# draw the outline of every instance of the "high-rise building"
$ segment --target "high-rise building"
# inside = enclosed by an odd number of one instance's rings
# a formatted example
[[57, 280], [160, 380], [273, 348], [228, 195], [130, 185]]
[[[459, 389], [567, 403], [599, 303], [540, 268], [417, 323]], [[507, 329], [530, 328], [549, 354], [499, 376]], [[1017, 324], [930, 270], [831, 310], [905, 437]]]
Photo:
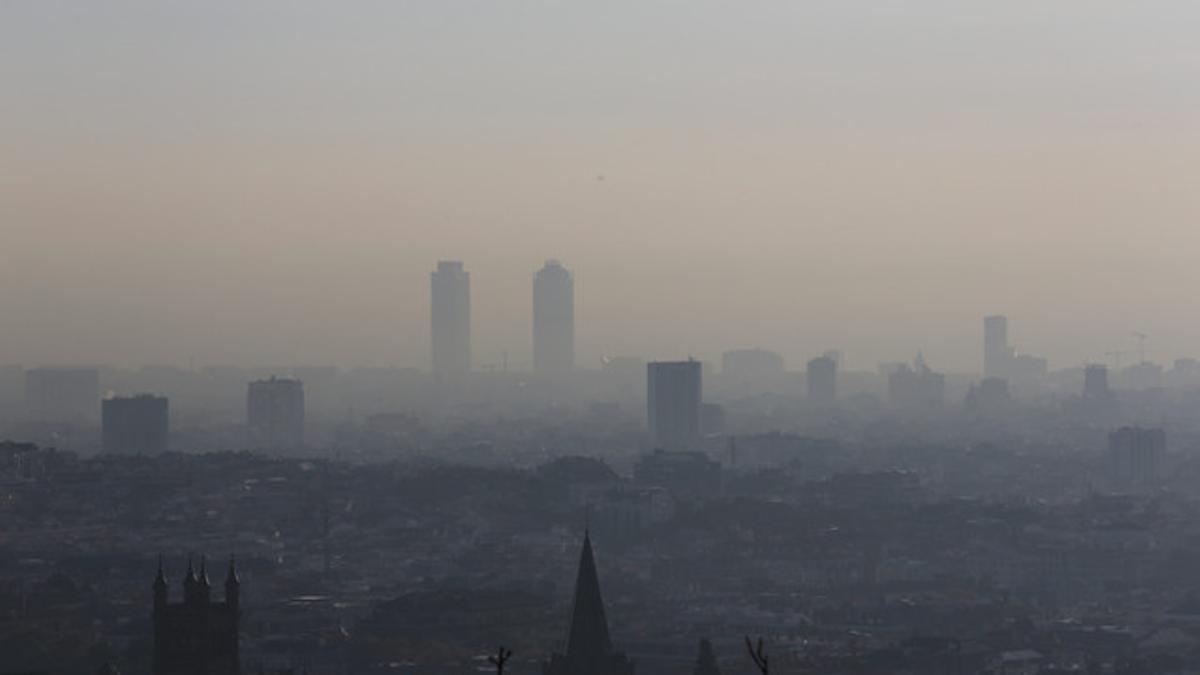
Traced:
[[224, 583], [224, 601], [213, 600], [211, 585], [202, 559], [198, 576], [189, 560], [187, 573], [183, 582], [183, 598], [181, 602], [169, 603], [167, 584], [161, 562], [153, 586], [153, 675], [240, 675], [239, 630], [240, 604], [240, 583], [232, 558]]
[[301, 380], [273, 376], [268, 379], [251, 382], [248, 387], [247, 404], [247, 423], [250, 442], [256, 447], [272, 449], [288, 449], [302, 446], [304, 438], [305, 410], [305, 397]]
[[37, 421], [54, 422], [83, 422], [96, 420], [99, 407], [99, 372], [94, 368], [35, 368], [25, 372], [25, 391], [26, 407], [30, 418]]
[[549, 260], [535, 275], [533, 282], [533, 357], [534, 371], [539, 374], [556, 375], [570, 372], [574, 367], [574, 286], [573, 275], [556, 260]]
[[471, 369], [470, 278], [460, 261], [438, 261], [437, 270], [431, 273], [431, 348], [432, 368], [435, 379], [442, 383], [463, 378]]
[[1108, 439], [1111, 477], [1116, 488], [1151, 487], [1159, 480], [1162, 460], [1166, 449], [1166, 436], [1164, 430], [1138, 427], [1123, 427], [1110, 433]]
[[700, 438], [700, 412], [702, 397], [701, 362], [689, 359], [688, 361], [672, 362], [652, 362], [647, 365], [647, 417], [650, 434], [656, 447], [669, 450], [692, 450]]
[[1005, 316], [996, 315], [984, 317], [984, 377], [1007, 378], [1007, 368], [1013, 355], [1008, 343], [1008, 321]]
[[633, 675], [634, 664], [625, 654], [615, 649], [610, 636], [593, 553], [590, 537], [585, 533], [572, 605], [571, 621], [563, 653], [553, 653], [542, 669], [543, 675]]
[[154, 455], [166, 452], [168, 446], [169, 408], [168, 398], [146, 394], [136, 396], [108, 398], [102, 401], [102, 448], [104, 453], [123, 453], [143, 455]]
[[836, 399], [837, 363], [834, 359], [827, 356], [822, 356], [812, 359], [807, 363], [806, 376], [808, 397], [812, 402], [824, 404], [833, 403]]

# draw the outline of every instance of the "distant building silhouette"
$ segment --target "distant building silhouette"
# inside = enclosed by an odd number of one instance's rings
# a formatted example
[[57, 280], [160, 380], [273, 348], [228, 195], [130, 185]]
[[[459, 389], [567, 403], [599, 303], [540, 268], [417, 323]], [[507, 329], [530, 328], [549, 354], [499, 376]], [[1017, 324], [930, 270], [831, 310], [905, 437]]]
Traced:
[[991, 377], [1006, 378], [1008, 374], [1008, 369], [1013, 356], [1013, 352], [1008, 343], [1008, 321], [1005, 316], [995, 315], [984, 318], [984, 377]]
[[533, 285], [533, 361], [534, 372], [545, 375], [558, 375], [569, 372], [574, 368], [575, 359], [574, 332], [574, 286], [573, 275], [556, 260], [550, 260], [535, 274]]
[[439, 261], [436, 270], [431, 275], [431, 353], [433, 376], [440, 383], [460, 382], [471, 369], [470, 278], [461, 261]]
[[634, 663], [624, 654], [615, 649], [611, 640], [597, 574], [590, 537], [585, 533], [575, 588], [570, 625], [564, 652], [552, 654], [549, 660], [543, 664], [543, 675], [633, 675]]
[[256, 447], [275, 449], [298, 448], [304, 443], [305, 403], [303, 384], [298, 379], [272, 377], [268, 379], [251, 382], [248, 387], [247, 402], [247, 423], [250, 442]]
[[100, 398], [99, 389], [99, 372], [92, 368], [35, 368], [25, 372], [25, 394], [27, 413], [32, 420], [47, 422], [68, 422], [95, 421], [98, 415]]
[[945, 376], [929, 369], [922, 355], [918, 353], [912, 368], [902, 364], [888, 376], [889, 401], [895, 408], [911, 412], [931, 412], [943, 408], [945, 396]]
[[1095, 400], [1108, 400], [1111, 396], [1108, 380], [1108, 371], [1107, 367], [1101, 364], [1089, 364], [1085, 367], [1084, 378], [1084, 385], [1082, 395], [1084, 399]]
[[224, 584], [224, 602], [215, 602], [211, 597], [211, 585], [207, 576], [205, 563], [202, 558], [199, 574], [195, 573], [190, 560], [184, 582], [182, 603], [169, 603], [167, 584], [161, 562], [153, 586], [153, 630], [154, 636], [153, 675], [240, 675], [239, 634], [240, 584], [234, 564], [231, 558]]
[[722, 355], [721, 376], [733, 382], [761, 385], [774, 381], [783, 374], [785, 365], [783, 357], [777, 353], [762, 349], [741, 349], [725, 351]]
[[652, 362], [647, 365], [647, 419], [651, 438], [656, 447], [671, 450], [689, 450], [698, 443], [700, 436], [702, 389], [701, 363], [691, 359], [687, 361], [673, 362]]
[[1164, 430], [1135, 427], [1123, 427], [1110, 433], [1108, 437], [1108, 446], [1111, 475], [1115, 488], [1140, 488], [1153, 486], [1160, 477], [1161, 465], [1166, 449], [1166, 436]]
[[986, 415], [992, 415], [1005, 412], [1011, 408], [1012, 400], [1008, 387], [1008, 383], [1005, 379], [996, 377], [985, 377], [978, 385], [972, 384], [969, 389], [965, 401], [965, 406], [968, 412]]
[[831, 404], [836, 400], [837, 376], [837, 363], [834, 359], [827, 356], [822, 356], [810, 360], [807, 364], [806, 371], [807, 391], [810, 401], [822, 404]]
[[156, 455], [167, 451], [169, 426], [169, 403], [167, 398], [146, 394], [130, 397], [114, 397], [102, 401], [102, 450], [106, 453], [125, 453], [143, 455]]
[[1155, 389], [1162, 386], [1163, 378], [1163, 369], [1161, 365], [1146, 360], [1127, 367], [1122, 370], [1119, 377], [1122, 388], [1137, 390]]

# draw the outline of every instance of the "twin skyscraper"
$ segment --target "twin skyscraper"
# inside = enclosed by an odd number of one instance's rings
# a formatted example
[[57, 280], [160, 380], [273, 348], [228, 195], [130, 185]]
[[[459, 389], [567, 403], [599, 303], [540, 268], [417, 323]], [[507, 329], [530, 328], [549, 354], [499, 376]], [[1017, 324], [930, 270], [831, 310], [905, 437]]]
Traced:
[[[439, 261], [436, 270], [431, 274], [431, 353], [433, 374], [436, 382], [448, 384], [463, 378], [471, 371], [471, 338], [470, 275], [460, 261]], [[532, 347], [534, 372], [541, 375], [563, 375], [574, 369], [574, 282], [572, 273], [555, 260], [549, 260], [534, 276], [532, 293], [533, 315]]]

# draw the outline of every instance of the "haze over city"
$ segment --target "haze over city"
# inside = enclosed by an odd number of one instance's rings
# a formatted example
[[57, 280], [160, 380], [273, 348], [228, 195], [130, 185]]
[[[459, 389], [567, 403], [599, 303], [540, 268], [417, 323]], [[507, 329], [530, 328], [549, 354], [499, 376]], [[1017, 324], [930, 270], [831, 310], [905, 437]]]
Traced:
[[717, 3], [604, 5], [329, 3], [8, 3], [0, 12], [0, 76], [5, 82], [0, 169], [0, 311], [5, 327], [0, 361], [28, 363], [397, 365], [429, 368], [428, 275], [438, 259], [462, 260], [472, 275], [473, 365], [531, 366], [529, 280], [545, 259], [560, 258], [576, 275], [578, 365], [596, 368], [603, 355], [716, 359], [725, 348], [764, 346], [798, 367], [814, 353], [837, 346], [855, 368], [924, 354], [940, 368], [977, 373], [978, 317], [998, 311], [1014, 318], [1014, 339], [1062, 368], [1137, 348], [1132, 332], [1148, 334], [1147, 352], [1164, 363], [1196, 351], [1200, 322], [1188, 308], [1200, 280], [1194, 167], [1200, 143], [1200, 55], [1193, 36], [1200, 9], [1189, 3], [1134, 4], [1090, 2], [997, 3], [964, 11], [953, 3], [791, 3], [753, 8]]
[[1181, 675], [1200, 673], [1200, 195], [1200, 4], [1071, 0], [1051, 2], [510, 2], [20, 0], [0, 3], [0, 675]]

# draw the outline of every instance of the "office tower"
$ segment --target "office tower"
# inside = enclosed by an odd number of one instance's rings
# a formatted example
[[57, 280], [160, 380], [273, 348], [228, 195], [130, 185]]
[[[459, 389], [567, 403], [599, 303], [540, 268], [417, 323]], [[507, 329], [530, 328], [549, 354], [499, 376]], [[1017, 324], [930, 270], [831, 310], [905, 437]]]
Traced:
[[470, 371], [471, 361], [470, 334], [470, 278], [460, 261], [438, 261], [437, 270], [431, 273], [431, 345], [432, 367], [435, 380], [441, 383], [460, 380]]
[[239, 675], [241, 671], [239, 647], [240, 581], [231, 557], [224, 584], [224, 601], [215, 601], [211, 596], [211, 585], [206, 570], [206, 564], [202, 557], [198, 576], [189, 560], [187, 573], [183, 581], [183, 598], [181, 602], [169, 603], [168, 588], [160, 558], [158, 573], [153, 584], [153, 675]]
[[154, 455], [166, 452], [168, 446], [169, 408], [168, 398], [145, 394], [137, 396], [108, 398], [102, 401], [102, 448], [104, 453], [122, 453], [144, 455]]
[[268, 379], [251, 382], [248, 387], [247, 402], [247, 423], [250, 441], [253, 446], [271, 449], [286, 449], [297, 448], [303, 445], [305, 416], [305, 400], [302, 382], [298, 379], [272, 377]]
[[1008, 344], [1008, 322], [1005, 316], [996, 315], [984, 317], [984, 377], [1006, 377], [1008, 365], [1012, 357], [1012, 352]]
[[612, 644], [599, 585], [598, 578], [590, 537], [585, 533], [572, 605], [571, 623], [568, 630], [564, 653], [553, 653], [542, 669], [543, 675], [633, 675], [634, 664], [625, 654], [616, 650]]
[[36, 368], [25, 372], [25, 395], [27, 411], [31, 420], [48, 422], [78, 422], [95, 421], [99, 406], [99, 372], [94, 368]]
[[700, 412], [702, 396], [701, 362], [690, 360], [679, 362], [652, 362], [647, 365], [647, 415], [650, 434], [656, 447], [671, 450], [691, 450], [698, 443], [700, 435]]
[[806, 376], [808, 397], [812, 402], [824, 404], [833, 403], [836, 399], [837, 361], [827, 356], [811, 359], [807, 364]]
[[911, 412], [933, 412], [943, 407], [945, 394], [945, 376], [930, 369], [920, 354], [917, 355], [912, 368], [902, 365], [888, 376], [889, 401], [894, 407]]
[[1166, 438], [1164, 430], [1135, 427], [1123, 427], [1110, 433], [1108, 437], [1108, 445], [1111, 476], [1115, 487], [1124, 488], [1153, 486], [1159, 478], [1162, 459], [1166, 449]]
[[1107, 367], [1101, 364], [1089, 364], [1085, 367], [1084, 380], [1084, 386], [1082, 394], [1083, 398], [1094, 400], [1101, 400], [1108, 399], [1111, 395], [1108, 383], [1108, 374]]
[[535, 275], [533, 282], [533, 359], [534, 371], [539, 374], [556, 375], [570, 372], [574, 367], [574, 288], [573, 275], [556, 260], [549, 260]]

